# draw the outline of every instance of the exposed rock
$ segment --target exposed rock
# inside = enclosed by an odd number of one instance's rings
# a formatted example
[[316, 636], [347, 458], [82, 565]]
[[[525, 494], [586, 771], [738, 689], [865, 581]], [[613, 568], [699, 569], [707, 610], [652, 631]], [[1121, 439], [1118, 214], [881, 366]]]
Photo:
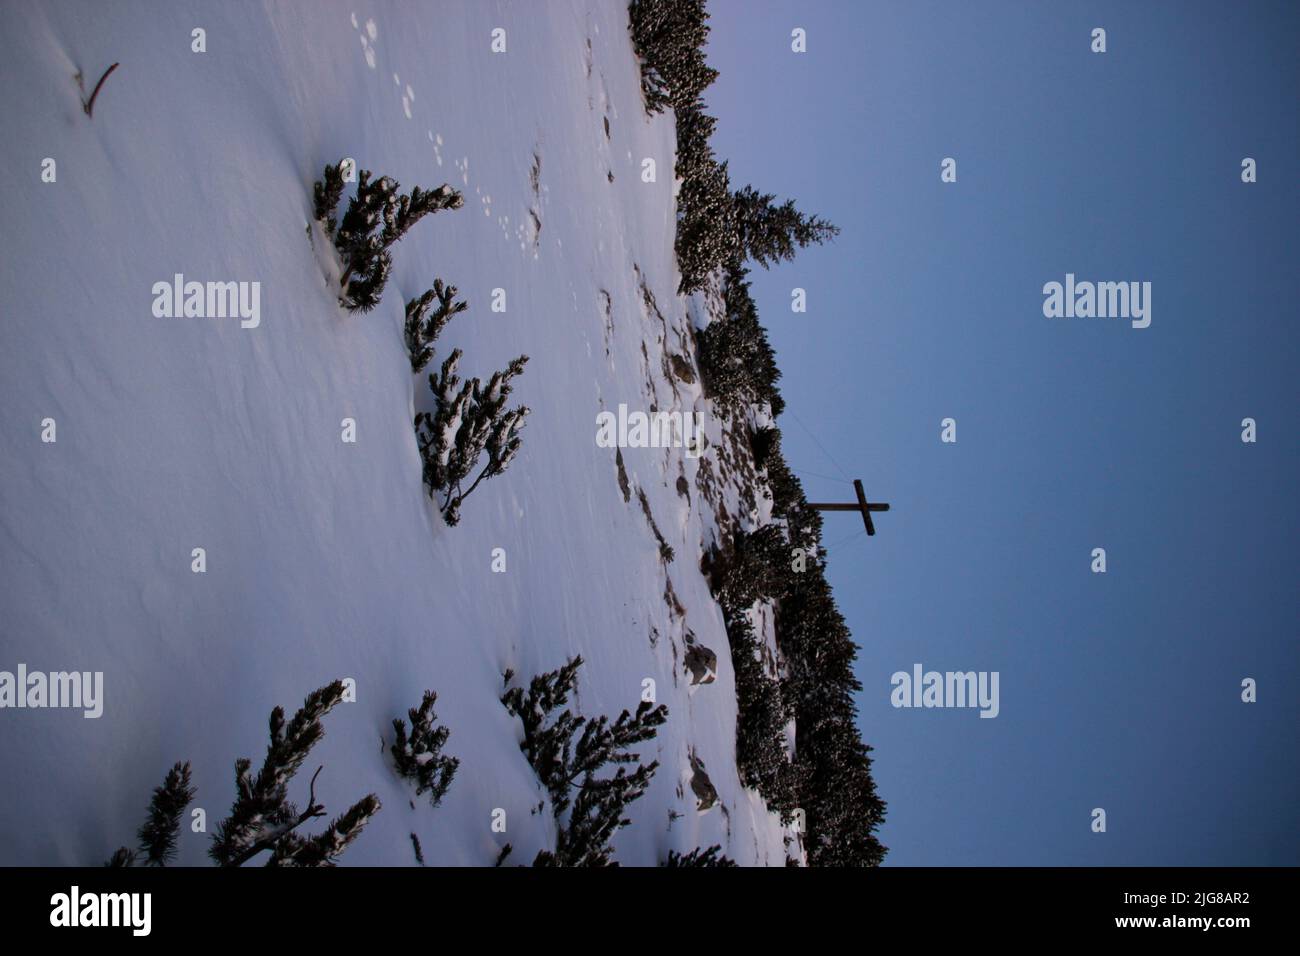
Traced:
[[685, 665], [691, 674], [691, 686], [711, 684], [716, 679], [717, 657], [712, 650], [701, 644], [690, 643], [685, 656]]
[[703, 762], [692, 752], [690, 756], [692, 775], [690, 786], [696, 798], [698, 812], [703, 814], [718, 804], [718, 794], [707, 774]]

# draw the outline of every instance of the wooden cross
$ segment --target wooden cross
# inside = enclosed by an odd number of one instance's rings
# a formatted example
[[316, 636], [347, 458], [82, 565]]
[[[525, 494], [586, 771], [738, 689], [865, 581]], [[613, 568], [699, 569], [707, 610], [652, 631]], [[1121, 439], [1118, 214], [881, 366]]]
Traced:
[[859, 511], [862, 515], [866, 529], [868, 535], [874, 535], [875, 531], [870, 512], [885, 512], [890, 510], [890, 505], [886, 503], [868, 503], [861, 480], [854, 479], [853, 483], [858, 501], [851, 504], [827, 503], [809, 503], [808, 507], [821, 511]]

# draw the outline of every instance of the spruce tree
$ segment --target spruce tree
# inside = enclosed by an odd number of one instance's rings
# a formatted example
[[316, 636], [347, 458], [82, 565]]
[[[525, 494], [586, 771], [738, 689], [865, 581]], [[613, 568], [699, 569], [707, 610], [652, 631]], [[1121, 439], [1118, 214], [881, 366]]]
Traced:
[[635, 51], [641, 59], [642, 86], [647, 112], [655, 113], [669, 107], [679, 108], [692, 100], [716, 78], [717, 73], [706, 65], [703, 53], [709, 31], [707, 11], [703, 0], [632, 0], [629, 6], [629, 26]]
[[294, 831], [308, 821], [324, 815], [324, 807], [315, 801], [314, 785], [320, 769], [313, 775], [307, 807], [301, 811], [287, 799], [288, 784], [324, 733], [322, 719], [343, 699], [344, 685], [340, 680], [312, 692], [287, 725], [283, 708], [276, 706], [269, 719], [270, 742], [261, 769], [253, 775], [251, 759], [239, 758], [235, 765], [236, 797], [229, 816], [218, 824], [208, 855], [221, 866], [240, 866], [263, 851], [271, 851], [270, 863], [278, 865], [328, 866], [354, 840], [371, 816], [381, 808], [375, 795], [368, 795], [335, 820], [319, 835], [305, 839]]
[[722, 290], [724, 314], [711, 321], [708, 326], [696, 333], [698, 361], [708, 394], [724, 407], [737, 411], [748, 405], [767, 402], [774, 417], [782, 413], [785, 404], [776, 385], [781, 376], [765, 331], [760, 322], [747, 279], [748, 271], [734, 259], [725, 269]]
[[697, 161], [683, 180], [678, 195], [678, 218], [675, 247], [680, 272], [679, 293], [686, 294], [701, 289], [709, 275], [716, 269], [737, 260], [741, 251], [734, 204], [731, 197], [727, 162], [716, 162], [711, 154]]
[[426, 689], [420, 706], [407, 711], [412, 726], [409, 735], [404, 721], [400, 718], [393, 719], [395, 738], [390, 748], [398, 773], [402, 776], [415, 781], [417, 796], [429, 791], [432, 805], [437, 807], [451, 784], [459, 763], [457, 758], [442, 755], [442, 749], [451, 733], [445, 726], [435, 726], [437, 716], [433, 709], [437, 699], [436, 692]]
[[735, 220], [740, 246], [744, 254], [766, 268], [777, 262], [792, 260], [798, 250], [814, 243], [821, 244], [835, 237], [839, 231], [838, 227], [814, 215], [805, 215], [797, 210], [792, 199], [777, 205], [774, 194], [761, 193], [747, 185], [734, 194]]
[[779, 681], [766, 673], [759, 658], [759, 646], [747, 615], [734, 610], [726, 615], [726, 628], [731, 649], [737, 696], [736, 749], [737, 770], [742, 784], [758, 791], [772, 811], [779, 813], [785, 823], [793, 819], [793, 810], [800, 806], [799, 793], [801, 769], [792, 764], [787, 755], [785, 730], [790, 714], [782, 697]]

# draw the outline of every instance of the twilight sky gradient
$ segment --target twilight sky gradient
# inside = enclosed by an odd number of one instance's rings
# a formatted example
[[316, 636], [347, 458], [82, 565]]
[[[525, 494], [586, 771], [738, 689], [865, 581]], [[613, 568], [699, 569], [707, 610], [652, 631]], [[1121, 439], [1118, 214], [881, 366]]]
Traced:
[[[894, 3], [713, 0], [710, 63], [722, 73], [707, 98], [720, 123], [713, 142], [733, 178], [788, 197], [842, 226], [840, 239], [769, 272], [755, 269], [754, 292], [783, 369], [785, 453], [814, 500], [854, 495], [837, 472], [800, 420], [874, 499], [893, 502], [869, 540], [854, 515], [827, 515], [830, 579], [858, 643], [863, 737], [875, 747], [877, 784], [888, 803], [887, 864], [1297, 864], [1300, 860], [1299, 656], [1296, 591], [1300, 453], [1293, 433], [1300, 337], [1296, 327], [1300, 7], [1292, 3]], [[926, 669], [1000, 671], [1000, 717], [980, 720], [975, 710], [897, 710], [889, 705], [890, 675], [920, 662]], [[1090, 281], [1151, 281], [1152, 327], [1139, 331], [1122, 320], [1044, 318], [1042, 286], [1069, 273]], [[790, 288], [807, 288], [808, 314], [790, 313]], [[809, 53], [790, 53], [790, 29], [807, 29]], [[940, 419], [956, 418], [958, 443], [940, 443]], [[1108, 573], [1089, 573], [1092, 548], [1107, 549]], [[958, 160], [958, 183], [939, 182], [942, 158]], [[1240, 702], [1242, 678], [1258, 680], [1259, 703]], [[1108, 833], [1090, 832], [1091, 808], [1106, 808]], [[1106, 28], [1108, 53], [1090, 53], [1090, 31]], [[1242, 444], [1240, 421], [1258, 420], [1258, 444]], [[1241, 183], [1240, 161], [1256, 158], [1259, 182]]]

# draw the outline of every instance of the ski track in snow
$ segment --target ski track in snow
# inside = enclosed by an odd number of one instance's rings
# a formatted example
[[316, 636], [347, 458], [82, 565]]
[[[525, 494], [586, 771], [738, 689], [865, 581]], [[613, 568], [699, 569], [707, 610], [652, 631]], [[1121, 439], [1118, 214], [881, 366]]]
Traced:
[[[524, 681], [581, 653], [578, 705], [589, 716], [634, 708], [649, 677], [670, 718], [641, 756], [662, 766], [614, 841], [619, 862], [639, 866], [716, 842], [740, 864], [784, 864], [786, 831], [735, 775], [735, 686], [720, 612], [698, 567], [720, 507], [764, 517], [724, 475], [725, 434], [706, 417], [710, 453], [698, 461], [673, 450], [597, 448], [594, 415], [620, 405], [709, 412], [697, 384], [674, 380], [663, 351], [683, 354], [707, 301], [676, 296], [671, 181], [640, 182], [641, 156], [671, 171], [674, 139], [670, 116], [645, 117], [622, 4], [457, 5], [457, 42], [448, 42], [437, 17], [413, 5], [271, 4], [263, 9], [179, 2], [162, 7], [13, 5], [4, 9], [0, 86], [12, 124], [0, 149], [12, 174], [0, 187], [11, 224], [25, 239], [8, 251], [0, 304], [6, 322], [0, 440], [7, 471], [0, 506], [5, 628], [0, 669], [104, 671], [105, 716], [91, 721], [72, 711], [6, 711], [0, 743], [0, 819], [29, 824], [0, 835], [0, 864], [97, 864], [135, 835], [153, 789], [173, 762], [188, 759], [211, 828], [230, 807], [234, 759], [265, 754], [267, 714], [337, 677], [355, 677], [359, 700], [336, 708], [309, 763], [325, 765], [316, 792], [332, 816], [372, 790], [385, 804], [343, 863], [413, 865], [412, 832], [430, 864], [490, 865], [507, 840], [521, 864], [555, 841], [550, 813], [532, 814], [543, 793], [518, 747], [521, 728], [498, 701], [507, 667]], [[426, 378], [411, 376], [401, 337], [402, 305], [438, 278], [457, 285], [470, 307], [441, 334], [432, 367], [460, 346], [463, 374], [486, 376], [522, 352], [532, 357], [513, 397], [533, 409], [516, 462], [467, 500], [459, 527], [447, 529], [424, 494], [411, 417], [428, 404]], [[428, 217], [394, 248], [394, 272], [380, 307], [365, 316], [341, 312], [304, 230], [320, 168], [345, 156], [410, 188], [448, 183], [465, 193], [465, 208]], [[394, 773], [379, 742], [429, 687], [461, 769], [437, 810]], [[242, 330], [237, 320], [153, 318], [151, 285], [178, 272], [193, 280], [261, 281], [261, 326]], [[688, 633], [718, 654], [716, 682], [692, 688], [682, 662]], [[71, 77], [122, 61], [88, 121]], [[697, 814], [690, 784], [692, 753], [708, 771], [721, 805]], [[182, 829], [180, 863], [205, 864], [208, 838]], [[38, 184], [39, 157], [57, 158], [58, 183]], [[208, 53], [189, 52], [192, 24], [207, 29]], [[58, 442], [40, 444], [39, 422], [56, 418]], [[508, 29], [508, 53], [490, 52], [490, 31]], [[357, 444], [340, 442], [341, 419], [356, 419]], [[208, 572], [190, 572], [193, 547], [206, 548]], [[303, 769], [289, 797], [304, 801], [310, 768]], [[507, 810], [507, 833], [491, 832], [493, 809]], [[507, 572], [490, 572], [495, 547], [506, 549]], [[507, 312], [489, 310], [495, 288], [506, 290]], [[651, 522], [676, 553], [665, 565]]]

